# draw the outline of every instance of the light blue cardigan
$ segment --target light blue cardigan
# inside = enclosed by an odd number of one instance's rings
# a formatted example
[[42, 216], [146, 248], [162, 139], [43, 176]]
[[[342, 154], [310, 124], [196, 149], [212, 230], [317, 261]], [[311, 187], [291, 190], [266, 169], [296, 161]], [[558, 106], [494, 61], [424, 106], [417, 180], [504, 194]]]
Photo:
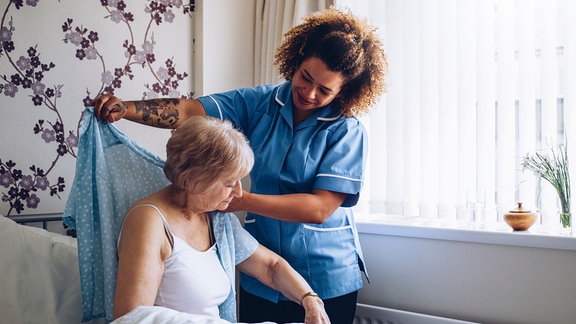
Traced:
[[[105, 124], [98, 121], [93, 113], [92, 108], [86, 108], [82, 118], [75, 177], [64, 212], [64, 223], [77, 231], [78, 241], [78, 257], [80, 274], [83, 314], [82, 321], [104, 317], [109, 321], [113, 321], [113, 304], [116, 281], [117, 265], [116, 243], [124, 216], [131, 205], [137, 201], [169, 184], [163, 172], [163, 160], [139, 145], [122, 133], [112, 124]], [[235, 214], [213, 212], [214, 230], [220, 261], [229, 277], [232, 288], [227, 300], [220, 306], [220, 317], [231, 322], [236, 322], [235, 279], [235, 265], [252, 255], [258, 246], [258, 242], [242, 228]]]

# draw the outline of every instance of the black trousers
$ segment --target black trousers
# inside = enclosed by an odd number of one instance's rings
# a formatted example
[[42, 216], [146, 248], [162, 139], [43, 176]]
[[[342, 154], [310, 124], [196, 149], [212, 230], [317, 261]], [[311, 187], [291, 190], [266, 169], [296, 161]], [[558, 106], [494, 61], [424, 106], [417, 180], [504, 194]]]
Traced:
[[[285, 323], [304, 322], [305, 314], [304, 309], [297, 303], [290, 301], [281, 301], [274, 303], [256, 296], [240, 288], [239, 305], [239, 318], [240, 322], [251, 323], [270, 321], [277, 323]], [[332, 324], [349, 324], [353, 323], [356, 307], [357, 296], [358, 292], [357, 291], [338, 297], [323, 300], [326, 311]]]

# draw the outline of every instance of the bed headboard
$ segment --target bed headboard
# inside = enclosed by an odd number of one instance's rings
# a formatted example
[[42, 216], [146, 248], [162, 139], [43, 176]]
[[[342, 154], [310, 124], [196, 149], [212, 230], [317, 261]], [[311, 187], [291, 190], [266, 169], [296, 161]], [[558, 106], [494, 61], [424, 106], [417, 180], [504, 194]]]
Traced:
[[40, 227], [44, 229], [49, 231], [67, 235], [67, 236], [76, 237], [76, 231], [68, 227], [62, 223], [62, 213], [52, 213], [50, 214], [19, 215], [15, 216], [8, 216], [8, 218], [14, 221], [19, 224], [32, 226], [36, 227]]
[[20, 224], [37, 223], [39, 222], [42, 223], [42, 228], [47, 230], [49, 222], [62, 221], [62, 214], [40, 214], [38, 215], [34, 215], [10, 216], [9, 218]]

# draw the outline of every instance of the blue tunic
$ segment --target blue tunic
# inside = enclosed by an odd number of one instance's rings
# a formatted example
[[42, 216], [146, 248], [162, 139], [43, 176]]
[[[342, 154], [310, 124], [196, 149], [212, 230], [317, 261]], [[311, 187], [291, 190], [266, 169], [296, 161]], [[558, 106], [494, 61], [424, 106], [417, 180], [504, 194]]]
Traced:
[[[334, 298], [362, 288], [361, 270], [364, 270], [361, 249], [351, 207], [357, 203], [362, 184], [364, 166], [367, 152], [367, 135], [363, 126], [356, 118], [342, 117], [336, 108], [330, 105], [320, 109], [297, 126], [293, 126], [293, 107], [291, 83], [287, 82], [280, 85], [241, 89], [199, 98], [209, 116], [229, 120], [248, 137], [255, 154], [255, 164], [251, 174], [251, 192], [258, 194], [273, 194], [311, 193], [315, 188], [349, 194], [345, 202], [321, 225], [281, 221], [251, 213], [247, 214], [245, 227], [260, 243], [284, 257], [308, 282], [321, 298]], [[251, 293], [274, 302], [286, 299], [280, 293], [243, 274], [240, 285]]]

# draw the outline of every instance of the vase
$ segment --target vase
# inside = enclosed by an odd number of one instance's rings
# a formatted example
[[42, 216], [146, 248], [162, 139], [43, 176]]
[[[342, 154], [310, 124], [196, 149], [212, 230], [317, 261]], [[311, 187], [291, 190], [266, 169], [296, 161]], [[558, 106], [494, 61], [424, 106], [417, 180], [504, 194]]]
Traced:
[[560, 218], [560, 222], [563, 229], [564, 233], [568, 235], [572, 235], [572, 214], [570, 213], [564, 213], [562, 212], [559, 214]]

